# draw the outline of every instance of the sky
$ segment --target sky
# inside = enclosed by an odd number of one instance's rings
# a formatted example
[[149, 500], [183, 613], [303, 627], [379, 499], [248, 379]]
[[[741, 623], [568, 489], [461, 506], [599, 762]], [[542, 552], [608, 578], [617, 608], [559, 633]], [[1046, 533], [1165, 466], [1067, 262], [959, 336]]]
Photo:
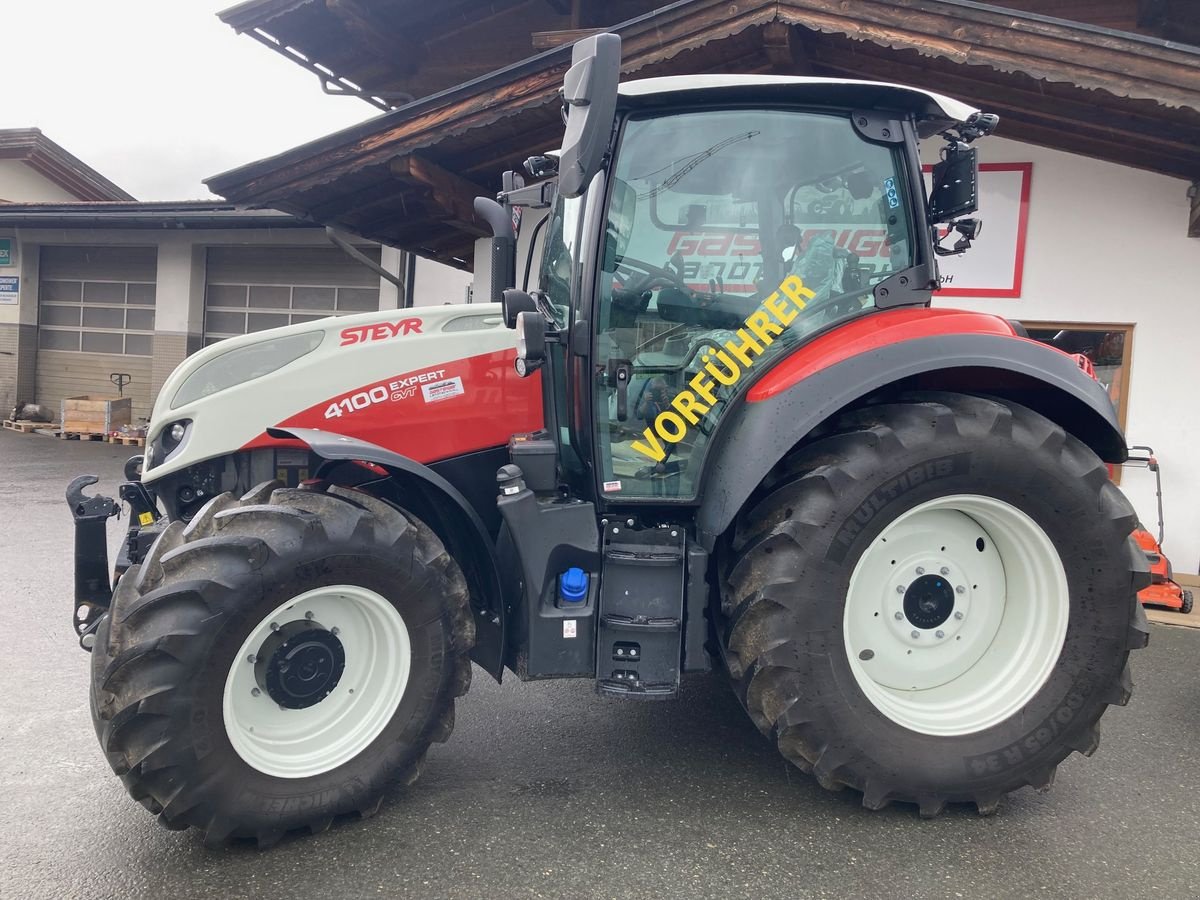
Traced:
[[246, 35], [239, 35], [216, 18], [216, 13], [235, 4], [235, 0], [0, 0], [0, 32], [4, 77], [0, 95], [0, 128], [35, 127], [141, 201], [211, 198], [202, 179], [285, 150], [380, 113], [360, 99], [325, 95], [316, 76]]

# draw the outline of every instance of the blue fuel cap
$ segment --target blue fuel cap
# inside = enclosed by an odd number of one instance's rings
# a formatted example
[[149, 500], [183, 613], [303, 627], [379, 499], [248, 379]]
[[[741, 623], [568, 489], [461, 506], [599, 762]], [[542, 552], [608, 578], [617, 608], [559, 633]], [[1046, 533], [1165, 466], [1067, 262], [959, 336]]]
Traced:
[[565, 602], [576, 603], [584, 600], [587, 596], [589, 576], [585, 571], [577, 567], [571, 567], [560, 575], [560, 596]]

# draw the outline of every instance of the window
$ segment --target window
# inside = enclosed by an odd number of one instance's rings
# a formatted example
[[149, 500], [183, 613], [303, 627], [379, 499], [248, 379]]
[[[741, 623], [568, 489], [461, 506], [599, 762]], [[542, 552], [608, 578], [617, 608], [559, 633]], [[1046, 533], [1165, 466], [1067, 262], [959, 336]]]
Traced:
[[[293, 324], [309, 322], [330, 316], [373, 311], [379, 308], [379, 278], [365, 266], [351, 260], [336, 248], [211, 247], [208, 252], [205, 305], [204, 339], [207, 346], [229, 337]], [[377, 247], [365, 251], [377, 261], [380, 254]]]
[[144, 356], [152, 356], [155, 321], [155, 284], [151, 282], [43, 279], [40, 283], [39, 314], [39, 347], [43, 349]]
[[703, 454], [722, 414], [750, 380], [743, 375], [796, 345], [806, 335], [872, 309], [874, 284], [914, 263], [903, 160], [897, 148], [867, 142], [856, 133], [846, 115], [745, 108], [737, 111], [701, 111], [629, 120], [616, 157], [598, 288], [596, 393], [597, 439], [603, 492], [612, 499], [652, 496], [694, 498]]
[[1072, 354], [1080, 354], [1088, 359], [1095, 371], [1096, 378], [1107, 390], [1116, 410], [1121, 427], [1125, 428], [1130, 376], [1133, 325], [1115, 324], [1023, 322], [1031, 338]]

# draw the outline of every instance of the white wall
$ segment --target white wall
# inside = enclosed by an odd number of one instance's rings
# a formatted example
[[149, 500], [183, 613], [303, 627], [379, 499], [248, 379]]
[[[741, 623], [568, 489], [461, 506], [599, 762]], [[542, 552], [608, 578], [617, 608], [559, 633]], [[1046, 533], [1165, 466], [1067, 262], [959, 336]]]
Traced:
[[414, 306], [443, 305], [447, 303], [457, 304], [466, 302], [466, 290], [472, 283], [472, 273], [460, 270], [438, 262], [417, 256], [414, 280]]
[[[1200, 403], [1200, 359], [1190, 347], [1200, 333], [1200, 239], [1187, 238], [1188, 182], [995, 137], [978, 142], [981, 162], [1033, 162], [1022, 296], [1018, 299], [935, 298], [935, 305], [986, 311], [1017, 319], [1133, 324], [1132, 370], [1128, 377], [1127, 441], [1154, 446], [1163, 467], [1167, 551], [1178, 572], [1196, 573], [1200, 551], [1200, 476], [1197, 414]], [[1156, 518], [1153, 476], [1144, 469], [1125, 469], [1120, 484], [1151, 531]], [[934, 161], [938, 142], [930, 140], [924, 149], [927, 163]], [[978, 212], [986, 224], [978, 243], [988, 240], [986, 207]]]
[[12, 202], [53, 202], [78, 200], [75, 196], [37, 172], [23, 161], [12, 159], [0, 159], [0, 199]]

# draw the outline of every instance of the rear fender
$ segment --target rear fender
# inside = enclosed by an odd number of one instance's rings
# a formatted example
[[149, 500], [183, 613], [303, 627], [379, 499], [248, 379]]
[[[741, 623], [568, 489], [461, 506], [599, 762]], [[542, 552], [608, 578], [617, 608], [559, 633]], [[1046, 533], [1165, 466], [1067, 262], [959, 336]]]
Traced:
[[362, 461], [380, 467], [390, 476], [387, 480], [353, 481], [356, 486], [411, 510], [434, 530], [463, 571], [471, 591], [471, 603], [476, 625], [476, 642], [470, 657], [499, 682], [502, 676], [505, 633], [504, 603], [494, 544], [480, 516], [456, 487], [430, 468], [392, 451], [364, 441], [325, 431], [295, 428], [268, 428], [269, 437], [299, 440], [325, 461], [315, 475], [341, 484], [346, 474], [340, 464]]
[[841, 411], [865, 400], [913, 389], [950, 390], [1005, 397], [1033, 408], [1088, 445], [1103, 460], [1117, 465], [1126, 459], [1126, 444], [1106, 389], [1080, 369], [1076, 360], [1058, 350], [1013, 334], [992, 333], [946, 333], [857, 347], [848, 352], [832, 340], [821, 349], [816, 342], [798, 350], [759, 379], [719, 428], [702, 479], [697, 524], [700, 539], [709, 550], [772, 468], [818, 428]]

